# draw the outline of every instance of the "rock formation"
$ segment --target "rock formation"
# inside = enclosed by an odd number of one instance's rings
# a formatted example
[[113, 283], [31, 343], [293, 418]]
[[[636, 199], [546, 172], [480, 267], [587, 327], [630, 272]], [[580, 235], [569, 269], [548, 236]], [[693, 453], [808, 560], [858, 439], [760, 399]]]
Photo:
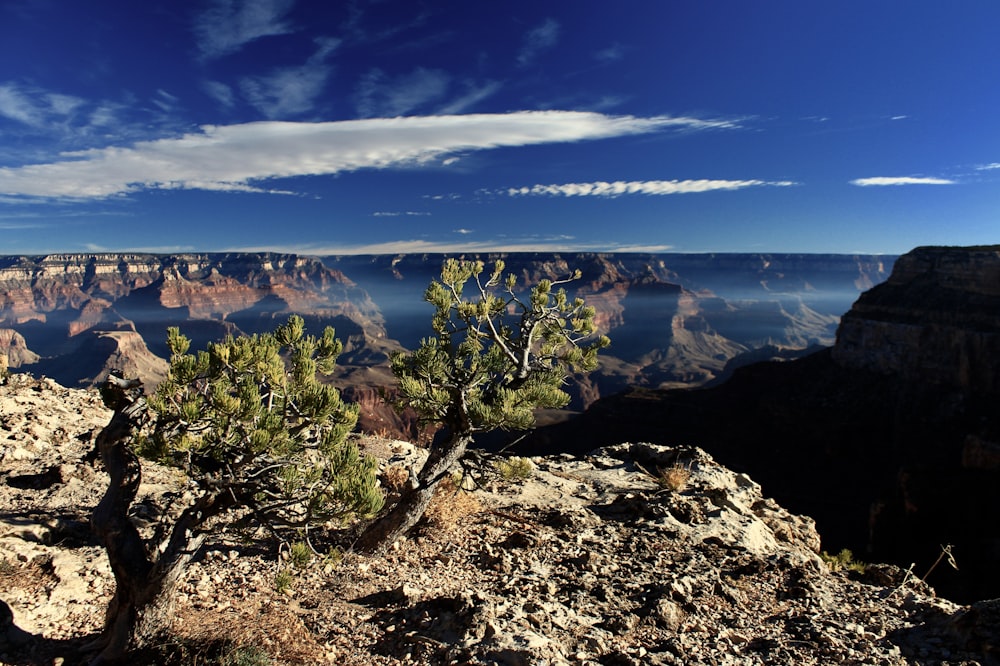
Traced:
[[[915, 577], [891, 566], [872, 566], [860, 573], [818, 556], [819, 538], [811, 519], [791, 513], [766, 496], [754, 479], [723, 467], [701, 449], [637, 443], [601, 447], [583, 456], [533, 457], [525, 478], [505, 478], [493, 456], [471, 456], [465, 464], [474, 493], [451, 488], [436, 499], [425, 525], [383, 557], [366, 557], [350, 552], [352, 532], [312, 530], [310, 540], [321, 552], [309, 562], [282, 557], [288, 546], [238, 527], [213, 533], [180, 584], [175, 625], [157, 653], [133, 655], [133, 663], [212, 663], [214, 655], [227, 654], [224, 663], [341, 664], [348, 666], [449, 663], [627, 665], [904, 664], [992, 664], [998, 657], [997, 603], [988, 601], [965, 607], [938, 598]], [[86, 636], [100, 627], [114, 578], [88, 530], [89, 512], [104, 491], [107, 475], [87, 457], [93, 433], [110, 418], [94, 391], [64, 389], [53, 382], [19, 374], [0, 386], [0, 459], [0, 662], [20, 666], [59, 663], [77, 666]], [[177, 473], [144, 461], [135, 519], [163, 510], [187, 487]], [[381, 477], [388, 493], [423, 452], [409, 443], [367, 437], [361, 445], [381, 459]], [[660, 479], [671, 469], [684, 472], [672, 485]]]
[[36, 362], [40, 357], [28, 348], [24, 337], [15, 330], [0, 328], [0, 371], [9, 368], [17, 368], [23, 365], [29, 365]]
[[[582, 279], [566, 285], [573, 296], [580, 296], [597, 309], [596, 324], [613, 339], [599, 370], [574, 385], [574, 409], [583, 409], [600, 395], [610, 395], [631, 386], [668, 387], [699, 385], [719, 376], [730, 359], [765, 345], [802, 349], [814, 344], [832, 344], [839, 317], [861, 291], [884, 280], [894, 258], [874, 256], [726, 254], [718, 255], [655, 254], [537, 253], [485, 254], [465, 255], [488, 263], [501, 258], [524, 286], [542, 279], [566, 279], [575, 268], [582, 272]], [[424, 287], [439, 274], [443, 255], [328, 256], [323, 261], [349, 275], [377, 301], [385, 315], [388, 335], [413, 349], [428, 332], [429, 309], [421, 300]]]
[[842, 319], [832, 358], [842, 366], [895, 375], [905, 380], [931, 383], [941, 387], [954, 389], [964, 395], [995, 395], [1000, 393], [1000, 248], [918, 248], [898, 260], [888, 281], [864, 293]]
[[164, 359], [151, 353], [140, 335], [132, 330], [92, 330], [78, 335], [78, 345], [73, 353], [53, 359], [41, 360], [31, 367], [32, 371], [42, 375], [57, 377], [61, 380], [70, 379], [67, 383], [74, 386], [98, 386], [115, 370], [122, 376], [142, 378], [146, 390], [150, 391], [167, 376], [168, 364]]
[[[137, 344], [116, 347], [115, 357], [82, 358], [87, 355], [113, 352], [106, 332], [137, 332], [151, 355], [166, 359], [165, 328], [179, 325], [197, 350], [225, 335], [269, 331], [293, 313], [303, 316], [312, 332], [331, 324], [346, 345], [334, 380], [342, 390], [355, 387], [373, 394], [394, 384], [386, 369], [387, 354], [404, 346], [414, 348], [429, 331], [430, 307], [421, 299], [428, 282], [439, 275], [443, 255], [328, 257], [322, 260], [271, 253], [163, 255], [131, 254], [50, 255], [41, 257], [0, 257], [0, 325], [16, 332], [41, 359], [19, 365], [81, 387], [102, 377], [101, 368], [133, 367], [145, 372], [155, 364]], [[667, 254], [519, 253], [481, 256], [484, 261], [503, 258], [525, 287], [543, 278], [562, 279], [578, 268], [583, 278], [566, 286], [597, 309], [596, 322], [613, 340], [598, 372], [574, 379], [568, 389], [574, 399], [567, 410], [544, 415], [545, 420], [560, 420], [601, 398], [629, 387], [689, 387], [720, 378], [730, 361], [767, 345], [784, 354], [816, 344], [832, 344], [838, 317], [861, 289], [884, 279], [892, 258], [837, 255], [688, 255]], [[383, 406], [363, 414], [363, 423], [392, 422]], [[159, 370], [140, 377], [150, 389], [162, 374]]]
[[386, 340], [381, 314], [365, 293], [341, 273], [326, 267], [316, 259], [269, 253], [161, 255], [123, 254], [60, 255], [0, 258], [0, 324], [18, 332], [44, 359], [35, 371], [47, 373], [70, 385], [85, 385], [102, 380], [100, 368], [114, 366], [139, 372], [147, 386], [153, 386], [164, 373], [166, 327], [178, 325], [198, 349], [231, 333], [255, 333], [281, 323], [291, 313], [303, 314], [318, 334], [326, 324], [337, 327], [347, 346], [344, 360], [384, 360], [386, 351], [395, 347]]
[[560, 428], [544, 429], [521, 445], [523, 451], [585, 451], [595, 439], [615, 438], [670, 443], [697, 442], [724, 463], [752, 475], [786, 507], [815, 517], [827, 548], [849, 547], [868, 558], [928, 569], [940, 556], [942, 544], [953, 544], [960, 571], [940, 566], [931, 579], [942, 590], [960, 600], [1000, 596], [1000, 475], [1000, 383], [1000, 300], [1000, 248], [920, 248], [898, 260], [889, 281], [866, 292], [843, 318], [835, 347], [795, 361], [738, 367], [727, 382], [702, 391], [633, 391], [597, 402], [586, 414]]

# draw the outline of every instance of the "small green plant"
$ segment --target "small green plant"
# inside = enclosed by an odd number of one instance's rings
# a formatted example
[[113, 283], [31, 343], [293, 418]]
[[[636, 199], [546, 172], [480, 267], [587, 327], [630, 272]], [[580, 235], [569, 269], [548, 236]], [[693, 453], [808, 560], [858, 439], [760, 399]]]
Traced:
[[331, 547], [323, 557], [321, 561], [324, 570], [331, 571], [339, 566], [343, 560], [344, 554], [340, 548], [335, 547]]
[[666, 469], [658, 469], [658, 474], [655, 478], [658, 485], [673, 492], [680, 492], [685, 488], [691, 476], [691, 472], [689, 468], [684, 466], [679, 463], [675, 463]]
[[273, 666], [273, 660], [261, 647], [238, 644], [226, 639], [214, 638], [195, 639], [168, 635], [166, 639], [132, 654], [132, 663], [177, 665], [220, 666]]
[[855, 560], [852, 551], [845, 548], [840, 551], [836, 555], [832, 555], [825, 551], [821, 552], [821, 558], [832, 571], [848, 570], [863, 574], [868, 565], [863, 562]]
[[243, 645], [239, 646], [235, 646], [220, 656], [219, 662], [219, 666], [269, 666], [273, 663], [269, 655], [262, 649], [256, 646]]
[[311, 561], [313, 554], [312, 550], [306, 542], [299, 541], [292, 544], [289, 549], [289, 560], [292, 565], [299, 569], [305, 568]]
[[495, 467], [502, 478], [508, 481], [520, 481], [525, 480], [531, 477], [535, 469], [531, 460], [525, 457], [514, 456], [509, 458], [497, 460], [495, 463]]
[[275, 590], [280, 594], [285, 594], [291, 591], [294, 580], [294, 574], [287, 568], [279, 571], [276, 575], [274, 581]]

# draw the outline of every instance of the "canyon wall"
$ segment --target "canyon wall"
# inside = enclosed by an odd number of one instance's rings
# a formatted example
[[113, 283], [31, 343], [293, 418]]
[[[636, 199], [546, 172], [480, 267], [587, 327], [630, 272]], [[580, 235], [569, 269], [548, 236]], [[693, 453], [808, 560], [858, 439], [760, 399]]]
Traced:
[[[422, 297], [428, 282], [438, 276], [445, 255], [392, 255], [313, 258], [271, 253], [196, 253], [173, 255], [125, 254], [56, 255], [0, 258], [0, 325], [21, 337], [0, 343], [12, 365], [78, 386], [98, 383], [112, 365], [139, 369], [149, 386], [161, 375], [152, 358], [166, 359], [165, 330], [178, 325], [198, 349], [228, 334], [268, 331], [292, 312], [304, 316], [311, 331], [331, 324], [346, 344], [336, 382], [342, 386], [376, 388], [393, 383], [384, 371], [387, 355], [396, 349], [413, 348], [428, 334], [431, 309]], [[466, 255], [489, 262], [502, 258], [525, 289], [543, 279], [563, 279], [579, 268], [583, 277], [565, 286], [597, 309], [597, 323], [613, 342], [598, 371], [571, 382], [572, 410], [581, 410], [598, 398], [632, 386], [673, 387], [698, 385], [720, 377], [731, 360], [766, 347], [785, 353], [818, 344], [832, 344], [838, 318], [863, 287], [883, 280], [893, 258], [837, 255], [690, 255], [666, 254], [518, 253]], [[138, 339], [112, 353], [109, 333], [138, 333]], [[29, 364], [22, 348], [40, 357]]]
[[952, 544], [960, 570], [938, 565], [930, 582], [958, 599], [1000, 596], [1000, 471], [1000, 247], [988, 248], [919, 248], [897, 260], [889, 280], [865, 292], [842, 318], [835, 346], [794, 361], [759, 363], [736, 368], [728, 381], [697, 391], [635, 389], [599, 401], [579, 417], [567, 423], [540, 430], [519, 445], [522, 452], [583, 451], [595, 441], [695, 442], [735, 469], [751, 474], [780, 502], [816, 519], [826, 549], [851, 548], [861, 558], [915, 566], [922, 576], [941, 555], [941, 545]]
[[[838, 320], [862, 290], [885, 280], [895, 258], [872, 255], [752, 254], [541, 253], [468, 253], [460, 257], [491, 263], [502, 259], [522, 286], [530, 286], [542, 279], [561, 280], [580, 269], [582, 278], [565, 285], [571, 296], [580, 296], [597, 309], [596, 321], [601, 332], [610, 336], [613, 344], [602, 356], [601, 368], [587, 377], [574, 379], [572, 408], [583, 409], [595, 399], [632, 387], [688, 387], [716, 380], [733, 358], [767, 347], [783, 350], [833, 344]], [[413, 349], [429, 331], [430, 307], [421, 300], [426, 285], [439, 275], [445, 254], [405, 254], [401, 255], [350, 255], [323, 258], [326, 264], [343, 272], [369, 293], [385, 315], [388, 336]]]
[[56, 255], [0, 258], [0, 328], [16, 333], [1, 351], [13, 359], [13, 349], [27, 345], [38, 357], [30, 363], [20, 360], [21, 369], [51, 376], [69, 387], [99, 383], [111, 367], [137, 373], [149, 387], [156, 384], [165, 374], [166, 327], [177, 326], [200, 348], [231, 333], [255, 333], [272, 329], [293, 313], [303, 315], [312, 330], [319, 332], [326, 325], [334, 326], [345, 343], [344, 360], [385, 360], [385, 353], [396, 346], [386, 340], [383, 317], [369, 296], [341, 273], [312, 258], [272, 253], [200, 253], [172, 255], [123, 254]]
[[997, 393], [1000, 388], [1000, 250], [996, 248], [918, 248], [898, 260], [891, 276], [886, 282], [864, 293], [842, 319], [832, 358], [842, 366], [893, 374], [905, 379], [932, 383], [968, 394]]

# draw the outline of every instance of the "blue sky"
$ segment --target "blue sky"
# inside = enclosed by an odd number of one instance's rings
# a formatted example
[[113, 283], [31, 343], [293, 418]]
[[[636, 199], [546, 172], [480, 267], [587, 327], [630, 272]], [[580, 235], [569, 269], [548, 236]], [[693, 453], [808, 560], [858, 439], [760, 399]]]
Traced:
[[5, 0], [0, 15], [0, 253], [273, 250], [314, 254], [489, 250], [901, 253], [917, 245], [1000, 243], [1000, 6], [995, 0], [803, 2], [799, 0], [723, 1], [507, 1], [147, 0]]

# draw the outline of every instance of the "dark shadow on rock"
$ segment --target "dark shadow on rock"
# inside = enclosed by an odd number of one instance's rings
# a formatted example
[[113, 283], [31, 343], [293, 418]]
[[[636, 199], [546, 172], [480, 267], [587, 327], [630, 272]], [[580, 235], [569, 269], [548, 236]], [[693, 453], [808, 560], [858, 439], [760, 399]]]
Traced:
[[354, 602], [373, 607], [386, 605], [372, 617], [372, 623], [384, 627], [395, 626], [395, 631], [385, 633], [374, 650], [389, 657], [408, 653], [417, 661], [424, 663], [448, 663], [452, 660], [462, 658], [461, 651], [457, 644], [466, 637], [475, 623], [479, 610], [473, 599], [460, 596], [443, 596], [410, 603], [411, 592], [405, 587], [368, 595]]
[[42, 472], [8, 476], [6, 480], [6, 485], [15, 488], [23, 490], [42, 490], [64, 482], [59, 466], [51, 466]]
[[0, 600], [0, 663], [12, 666], [49, 666], [59, 659], [64, 666], [83, 666], [91, 660], [82, 651], [82, 647], [96, 636], [91, 636], [68, 639], [51, 639], [25, 631], [16, 625], [11, 609], [4, 601]]
[[983, 666], [1000, 666], [1000, 599], [993, 599], [974, 603], [951, 614], [941, 613], [911, 628], [898, 630], [889, 633], [886, 638], [898, 646], [904, 656], [915, 658], [922, 657], [932, 645], [935, 652], [947, 647], [952, 653], [977, 654], [977, 663]]

